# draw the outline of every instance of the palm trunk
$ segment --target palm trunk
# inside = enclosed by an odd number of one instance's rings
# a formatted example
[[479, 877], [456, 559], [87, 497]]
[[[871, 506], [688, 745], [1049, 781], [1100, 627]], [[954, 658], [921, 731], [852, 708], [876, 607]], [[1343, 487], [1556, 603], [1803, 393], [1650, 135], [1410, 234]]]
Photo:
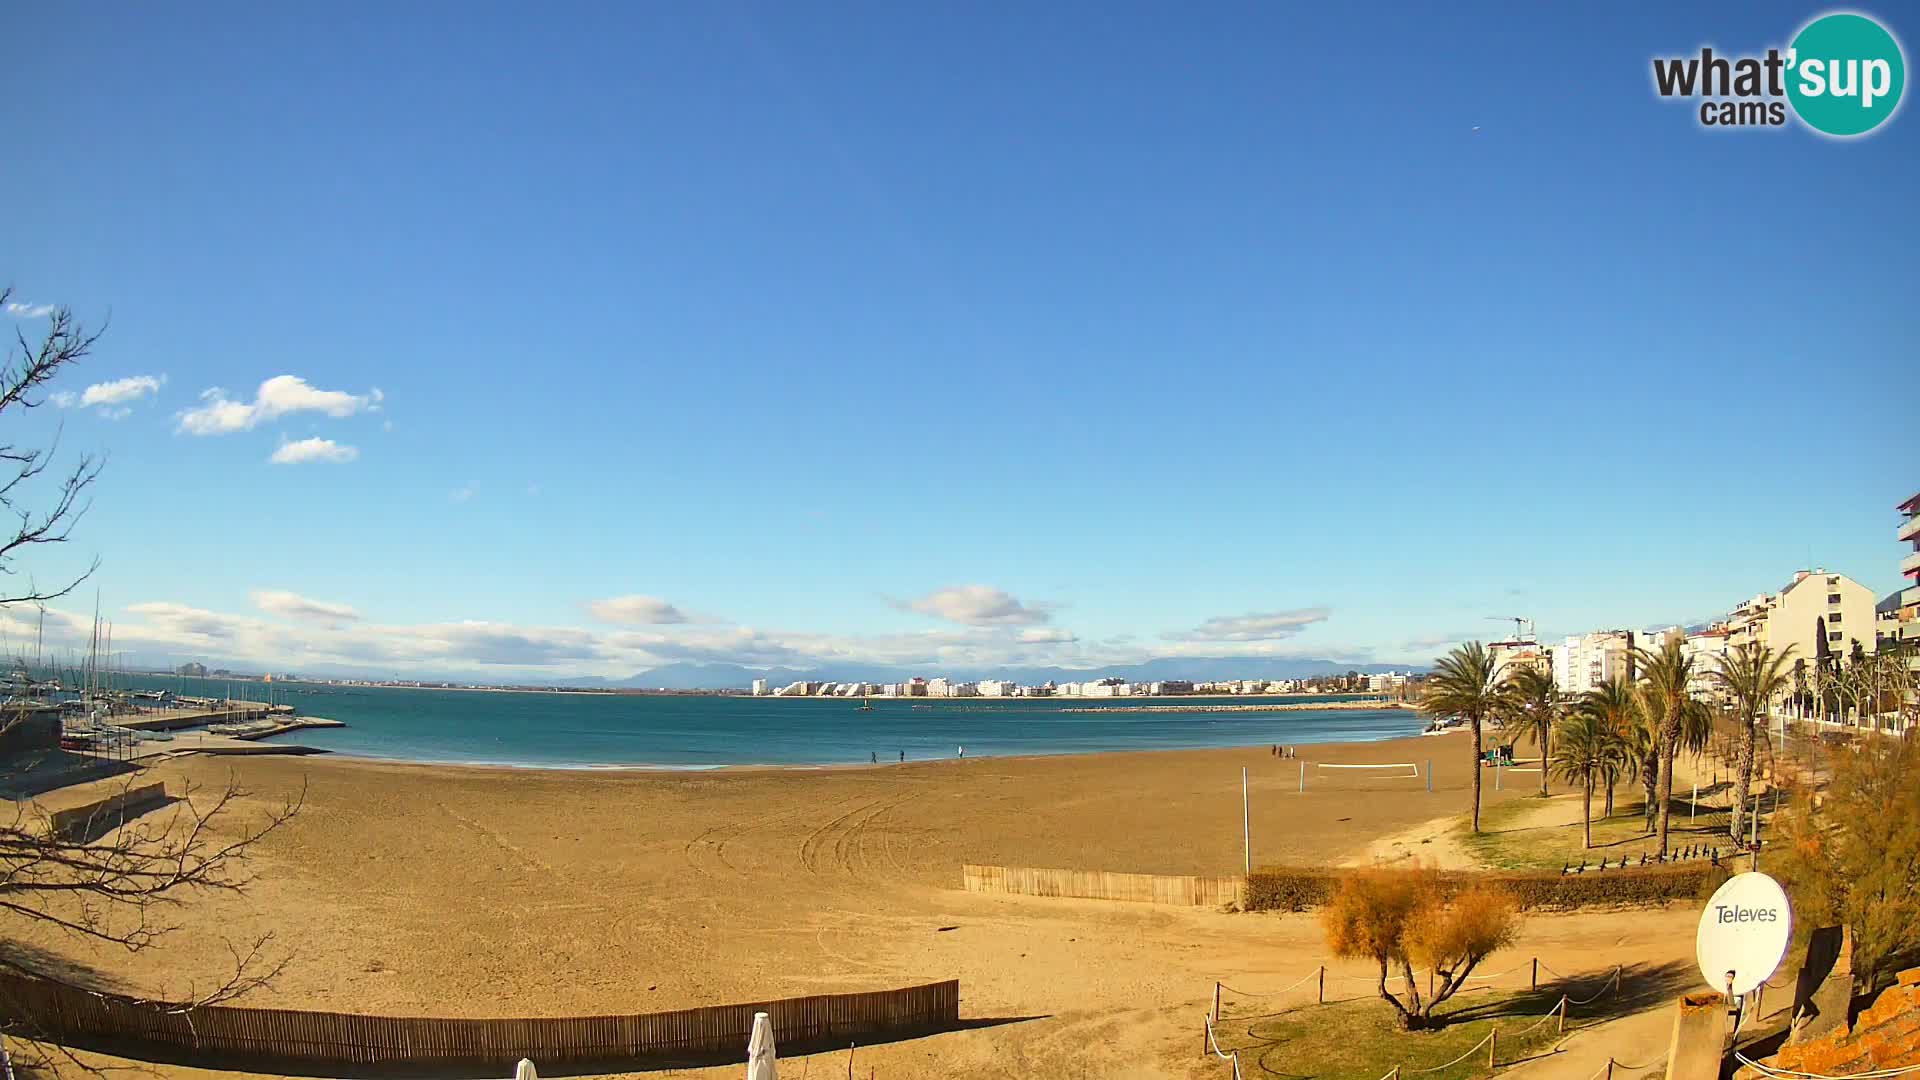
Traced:
[[[1663, 857], [1668, 851], [1668, 844], [1671, 809], [1671, 796], [1674, 777], [1673, 772], [1678, 749], [1679, 723], [1677, 718], [1668, 722], [1668, 732], [1661, 748], [1662, 766], [1660, 773], [1660, 783], [1657, 840], [1657, 852]], [[1674, 708], [1677, 713], [1678, 703], [1674, 703]]]
[[1730, 834], [1736, 847], [1744, 846], [1743, 817], [1751, 791], [1752, 778], [1757, 754], [1757, 737], [1751, 716], [1746, 725], [1738, 773], [1735, 802], [1731, 809], [1730, 822]]
[[1583, 845], [1585, 849], [1592, 849], [1591, 826], [1591, 806], [1594, 786], [1592, 772], [1588, 771], [1585, 776], [1583, 799]]
[[1615, 799], [1615, 790], [1617, 778], [1610, 772], [1607, 777], [1603, 816], [1610, 819], [1614, 811]]
[[1472, 832], [1476, 834], [1480, 832], [1482, 783], [1481, 771], [1482, 747], [1482, 730], [1480, 718], [1476, 717], [1471, 720], [1473, 759], [1473, 778]]
[[1657, 749], [1642, 762], [1642, 783], [1644, 794], [1643, 814], [1646, 832], [1650, 834], [1655, 831], [1656, 810], [1660, 756]]
[[1539, 733], [1539, 743], [1541, 750], [1540, 773], [1540, 794], [1543, 799], [1548, 797], [1548, 762], [1551, 758], [1550, 749], [1551, 725], [1543, 721]]

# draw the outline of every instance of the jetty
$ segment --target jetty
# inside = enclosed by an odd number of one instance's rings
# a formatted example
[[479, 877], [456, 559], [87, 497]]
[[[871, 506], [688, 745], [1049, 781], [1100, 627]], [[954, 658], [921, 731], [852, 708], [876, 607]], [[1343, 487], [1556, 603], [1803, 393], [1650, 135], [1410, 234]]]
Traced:
[[[279, 718], [286, 721], [295, 720], [293, 706], [281, 704], [271, 705], [255, 702], [181, 698], [179, 707], [109, 717], [111, 723], [131, 730], [168, 731], [216, 724], [247, 723]], [[298, 726], [342, 726], [335, 720]]]

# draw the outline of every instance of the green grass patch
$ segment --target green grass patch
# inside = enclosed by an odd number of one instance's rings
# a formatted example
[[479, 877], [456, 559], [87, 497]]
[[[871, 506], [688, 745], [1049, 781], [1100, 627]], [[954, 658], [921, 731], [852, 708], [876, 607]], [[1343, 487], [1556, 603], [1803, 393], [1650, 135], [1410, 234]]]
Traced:
[[[1378, 1080], [1397, 1065], [1406, 1073], [1435, 1068], [1466, 1054], [1497, 1028], [1497, 1061], [1501, 1067], [1547, 1052], [1566, 1036], [1556, 1031], [1555, 1018], [1536, 1023], [1559, 1001], [1559, 993], [1544, 987], [1538, 991], [1468, 990], [1441, 1005], [1437, 1013], [1445, 1022], [1438, 1030], [1404, 1031], [1394, 1008], [1375, 996], [1322, 1005], [1305, 1006], [1266, 1016], [1227, 1016], [1214, 1029], [1223, 1050], [1238, 1050], [1244, 1076], [1323, 1080]], [[1489, 1074], [1488, 1047], [1482, 1046], [1459, 1063], [1424, 1075], [1421, 1080], [1464, 1080]], [[1582, 1019], [1576, 1011], [1565, 1030], [1599, 1021], [1597, 1017]]]
[[[1603, 857], [1611, 864], [1657, 853], [1657, 839], [1644, 828], [1643, 802], [1617, 802], [1612, 817], [1600, 817], [1602, 802], [1596, 797], [1592, 827], [1593, 848], [1584, 848], [1582, 824], [1578, 819], [1566, 825], [1528, 825], [1528, 820], [1541, 813], [1545, 804], [1538, 797], [1497, 803], [1482, 809], [1482, 832], [1473, 835], [1466, 820], [1459, 827], [1462, 846], [1490, 868], [1522, 870], [1560, 869], [1564, 865], [1596, 865]], [[1670, 821], [1669, 848], [1675, 850], [1690, 847], [1718, 847], [1724, 855], [1729, 851], [1728, 812], [1724, 806], [1708, 804], [1704, 799], [1690, 821], [1688, 801], [1678, 799]]]

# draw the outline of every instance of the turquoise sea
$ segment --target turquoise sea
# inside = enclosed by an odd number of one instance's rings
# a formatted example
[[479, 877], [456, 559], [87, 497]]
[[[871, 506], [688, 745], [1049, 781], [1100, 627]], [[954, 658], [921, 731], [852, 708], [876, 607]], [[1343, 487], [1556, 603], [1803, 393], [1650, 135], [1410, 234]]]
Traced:
[[[963, 745], [968, 757], [1382, 740], [1418, 733], [1423, 721], [1407, 710], [1313, 710], [1254, 712], [1123, 712], [1125, 705], [1274, 703], [1272, 699], [1234, 698], [1083, 700], [1017, 699], [953, 699], [930, 702], [874, 698], [872, 712], [861, 712], [857, 699], [778, 699], [712, 696], [590, 695], [382, 688], [275, 683], [270, 693], [302, 714], [341, 720], [346, 728], [302, 730], [280, 740], [358, 756], [418, 761], [579, 768], [631, 766], [698, 768], [753, 764], [845, 764], [890, 761], [953, 757]], [[260, 683], [228, 684], [224, 680], [129, 676], [114, 681], [138, 689], [168, 689], [192, 696], [266, 698], [269, 689]]]

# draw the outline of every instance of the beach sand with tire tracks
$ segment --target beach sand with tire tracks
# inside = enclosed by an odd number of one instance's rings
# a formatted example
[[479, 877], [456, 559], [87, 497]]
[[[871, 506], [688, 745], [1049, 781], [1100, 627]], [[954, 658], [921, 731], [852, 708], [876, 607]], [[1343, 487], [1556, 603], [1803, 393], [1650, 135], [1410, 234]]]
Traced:
[[[1275, 758], [1267, 747], [931, 762], [873, 768], [726, 770], [702, 773], [518, 770], [398, 764], [334, 758], [178, 759], [148, 776], [215, 789], [233, 772], [252, 793], [239, 807], [246, 818], [305, 785], [305, 810], [259, 846], [247, 894], [209, 896], [168, 914], [182, 929], [163, 946], [133, 957], [30, 927], [12, 936], [63, 957], [105, 987], [162, 995], [217, 976], [229, 960], [225, 945], [270, 931], [289, 968], [245, 1004], [411, 1015], [488, 1016], [641, 1012], [800, 994], [874, 989], [959, 977], [963, 1019], [1008, 1021], [861, 1051], [858, 1065], [884, 1076], [1219, 1076], [1195, 1051], [1214, 979], [1277, 988], [1326, 958], [1315, 919], [1096, 901], [977, 895], [959, 891], [962, 862], [1217, 876], [1241, 868], [1240, 768], [1249, 770], [1253, 862], [1349, 864], [1381, 840], [1465, 810], [1470, 771], [1464, 735], [1300, 749], [1300, 760]], [[1604, 970], [1623, 958], [1664, 962], [1689, 957], [1694, 912], [1677, 910], [1533, 917], [1516, 946], [1489, 963], [1503, 968], [1536, 953], [1567, 973]], [[1298, 792], [1300, 764], [1427, 761], [1435, 761], [1434, 792], [1423, 778], [1310, 768], [1306, 794]], [[1335, 963], [1337, 973], [1365, 975], [1359, 965]]]

